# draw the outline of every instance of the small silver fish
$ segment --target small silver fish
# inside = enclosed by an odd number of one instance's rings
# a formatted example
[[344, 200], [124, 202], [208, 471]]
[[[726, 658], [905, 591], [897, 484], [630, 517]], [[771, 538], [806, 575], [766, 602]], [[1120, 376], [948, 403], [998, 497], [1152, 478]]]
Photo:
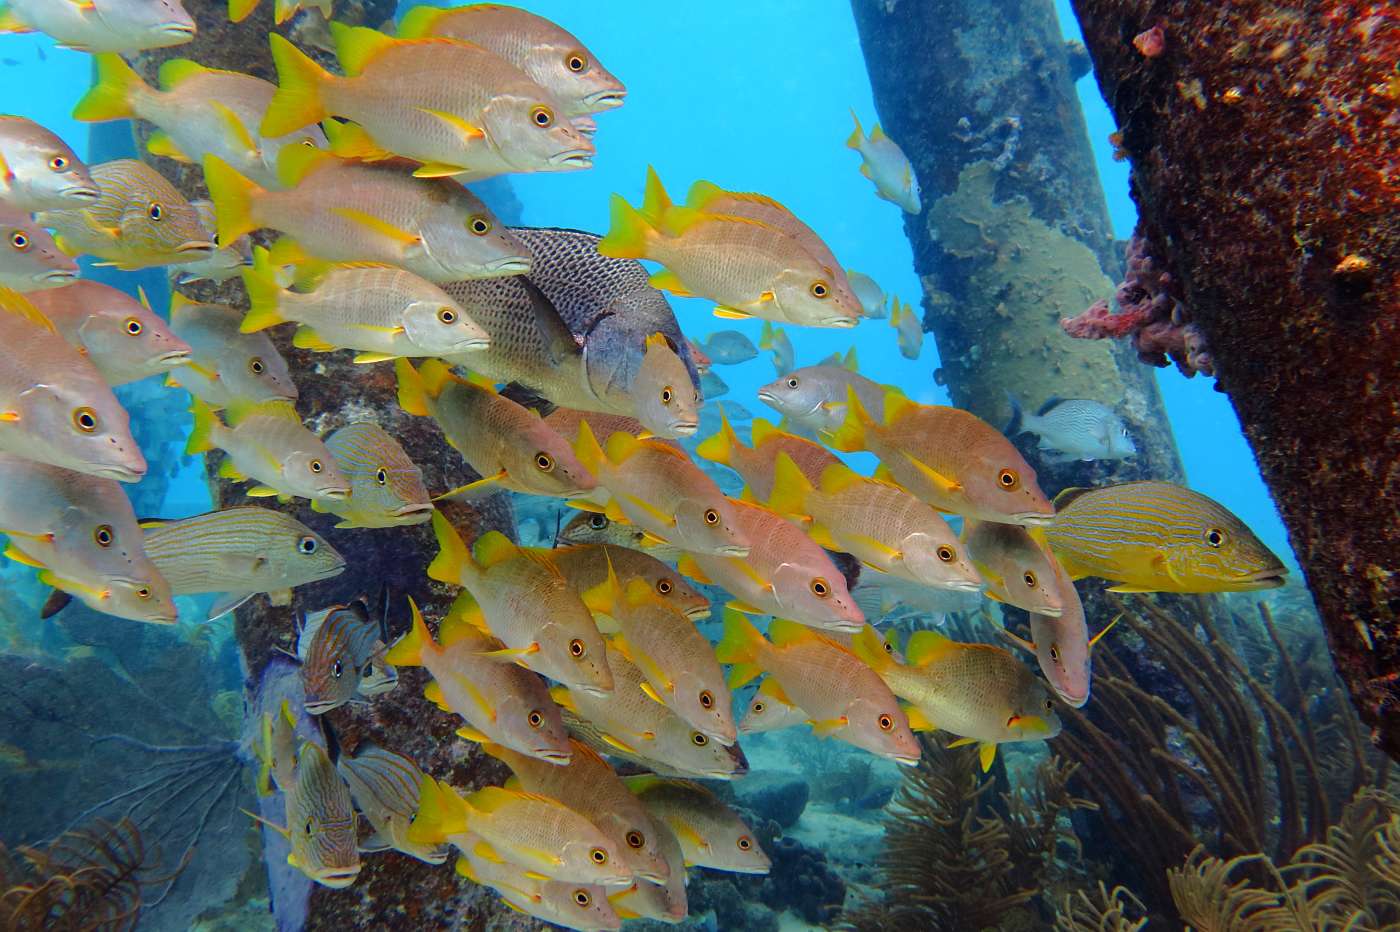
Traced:
[[759, 345], [760, 348], [771, 352], [776, 375], [780, 378], [793, 370], [795, 366], [795, 351], [786, 331], [765, 321]]
[[714, 364], [735, 365], [757, 357], [758, 350], [747, 336], [737, 330], [725, 330], [710, 335], [701, 346], [702, 351]]
[[717, 375], [712, 371], [707, 371], [700, 378], [700, 385], [703, 399], [708, 400], [721, 397], [729, 392], [729, 386]]
[[[76, 261], [62, 252], [48, 232], [25, 211], [13, 208], [0, 200], [0, 286], [27, 293], [56, 288], [73, 282], [79, 273]], [[0, 162], [0, 177], [3, 177], [3, 162]]]
[[903, 304], [897, 296], [892, 299], [892, 311], [889, 318], [891, 326], [896, 330], [897, 342], [901, 355], [907, 359], [918, 359], [922, 348], [924, 335], [921, 318], [908, 303]]
[[296, 400], [298, 393], [285, 360], [265, 333], [244, 334], [239, 331], [244, 313], [227, 305], [196, 303], [177, 293], [172, 296], [169, 315], [173, 331], [193, 349], [193, 364], [170, 376], [166, 383], [183, 388], [212, 407], [222, 408], [236, 401], [262, 402], [281, 399]]
[[887, 297], [876, 281], [866, 274], [847, 268], [848, 279], [861, 304], [864, 315], [869, 319], [886, 319], [889, 315]]
[[1008, 395], [1013, 415], [1005, 433], [1011, 438], [1024, 431], [1039, 435], [1039, 448], [1050, 453], [1047, 458], [1053, 462], [1125, 459], [1136, 454], [1136, 447], [1123, 420], [1108, 406], [1094, 400], [1050, 398], [1034, 415], [1024, 414], [1018, 399]]

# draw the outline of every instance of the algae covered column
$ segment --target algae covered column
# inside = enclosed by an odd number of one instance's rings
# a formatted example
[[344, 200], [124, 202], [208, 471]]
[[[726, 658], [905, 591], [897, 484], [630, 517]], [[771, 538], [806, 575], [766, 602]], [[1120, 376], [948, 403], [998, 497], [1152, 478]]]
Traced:
[[[904, 218], [923, 286], [924, 327], [936, 336], [944, 381], [954, 402], [1000, 427], [1009, 420], [1008, 392], [1033, 407], [1053, 396], [1094, 399], [1119, 408], [1128, 421], [1140, 453], [1134, 460], [1113, 466], [1113, 479], [1181, 478], [1181, 468], [1153, 377], [1123, 348], [1069, 339], [1057, 322], [1112, 291], [1123, 251], [1112, 242], [1103, 194], [1096, 175], [1073, 81], [1088, 69], [1082, 48], [1065, 44], [1050, 0], [851, 0], [881, 123], [911, 160], [924, 191], [925, 213]], [[1045, 468], [1035, 463], [1048, 490], [1103, 481], [1106, 467], [1090, 464]]]
[[1334, 659], [1376, 744], [1400, 760], [1400, 375], [1400, 24], [1392, 4], [1357, 2], [1074, 0], [1102, 89], [1122, 129], [1122, 147], [1130, 157], [1141, 232], [1171, 275], [1175, 298], [1206, 340], [1220, 387], [1228, 394], [1281, 512], [1329, 633]]

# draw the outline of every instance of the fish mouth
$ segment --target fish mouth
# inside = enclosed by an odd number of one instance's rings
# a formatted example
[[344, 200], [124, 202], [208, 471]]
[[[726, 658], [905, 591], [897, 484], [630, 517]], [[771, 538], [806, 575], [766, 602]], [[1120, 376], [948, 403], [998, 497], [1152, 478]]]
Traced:
[[584, 97], [582, 102], [593, 112], [612, 109], [622, 106], [627, 95], [626, 89], [618, 87], [596, 91]]
[[1063, 608], [1041, 607], [1031, 613], [1037, 615], [1052, 618], [1060, 618], [1063, 614]]
[[590, 685], [582, 686], [574, 687], [591, 696], [605, 698], [611, 695], [612, 691], [603, 689], [599, 687]]
[[688, 437], [694, 435], [698, 429], [698, 421], [685, 421], [683, 422], [678, 422], [668, 425], [668, 431], [678, 437]]
[[39, 276], [39, 281], [48, 283], [55, 282], [70, 282], [78, 279], [78, 272], [74, 270], [60, 269], [45, 272]]
[[392, 512], [393, 516], [399, 518], [414, 516], [422, 514], [429, 514], [436, 510], [434, 505], [429, 502], [423, 503], [410, 503], [402, 506]]
[[575, 169], [585, 169], [593, 167], [593, 151], [584, 149], [573, 149], [558, 153], [549, 158], [549, 165]]
[[309, 714], [316, 715], [322, 714], [331, 710], [337, 707], [335, 702], [329, 701], [308, 701], [304, 702], [304, 708]]
[[186, 36], [193, 38], [196, 34], [196, 26], [193, 24], [181, 23], [169, 23], [161, 26], [156, 30], [158, 34], [168, 36]]
[[451, 353], [456, 353], [471, 352], [489, 348], [492, 345], [489, 336], [485, 337], [475, 337], [464, 340], [452, 348]]
[[547, 748], [535, 750], [535, 756], [557, 766], [566, 766], [572, 762], [572, 755], [570, 752]]
[[707, 606], [705, 607], [698, 607], [686, 612], [686, 616], [692, 620], [702, 620], [711, 617], [713, 611]]
[[1243, 577], [1242, 581], [1245, 585], [1238, 591], [1250, 591], [1283, 587], [1286, 583], [1286, 578], [1288, 571], [1285, 567], [1275, 570], [1266, 570]]
[[146, 473], [146, 467], [139, 468], [117, 464], [88, 464], [85, 471], [97, 476], [124, 482], [136, 482], [143, 478]]
[[819, 326], [844, 329], [854, 328], [859, 322], [859, 318], [852, 317], [844, 315], [841, 315], [824, 318], [819, 322]]
[[188, 241], [175, 247], [173, 251], [178, 254], [195, 253], [203, 255], [209, 255], [215, 252], [217, 248], [216, 244], [206, 241]]
[[184, 350], [177, 350], [161, 354], [155, 358], [154, 362], [157, 367], [168, 368], [173, 368], [189, 364], [193, 361], [190, 351]]
[[1086, 691], [1083, 695], [1075, 696], [1056, 689], [1055, 692], [1060, 699], [1072, 708], [1082, 708], [1087, 702], [1090, 694]]
[[911, 767], [917, 766], [919, 762], [920, 757], [896, 756], [890, 758], [899, 765]]
[[329, 870], [318, 873], [315, 879], [319, 883], [325, 886], [337, 889], [350, 886], [358, 876], [361, 869], [357, 866], [352, 868], [348, 868]]
[[864, 620], [858, 621], [851, 619], [837, 619], [822, 625], [822, 629], [837, 632], [848, 633], [861, 631], [864, 627]]
[[327, 499], [335, 501], [344, 501], [350, 497], [350, 489], [343, 487], [332, 487], [328, 488], [318, 489], [314, 497]]
[[980, 592], [983, 588], [983, 584], [967, 580], [957, 580], [944, 584], [941, 588], [951, 591], [964, 592]]
[[101, 191], [95, 187], [79, 185], [67, 188], [60, 192], [60, 196], [65, 198], [89, 201], [94, 201], [101, 197]]
[[531, 257], [515, 255], [493, 260], [485, 264], [485, 269], [494, 274], [524, 274], [531, 271], [533, 263]]

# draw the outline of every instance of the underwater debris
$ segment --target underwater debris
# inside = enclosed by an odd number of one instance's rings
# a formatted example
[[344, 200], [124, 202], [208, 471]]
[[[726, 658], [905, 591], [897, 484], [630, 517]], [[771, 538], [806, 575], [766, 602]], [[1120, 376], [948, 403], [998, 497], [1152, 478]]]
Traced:
[[159, 854], [148, 849], [136, 824], [124, 818], [115, 823], [98, 820], [89, 827], [70, 830], [42, 847], [21, 846], [13, 852], [0, 842], [0, 927], [17, 932], [47, 930], [134, 929], [143, 905], [145, 888], [171, 882], [175, 875], [151, 876], [152, 861], [159, 862]]
[[1125, 276], [1114, 294], [1119, 313], [1112, 312], [1107, 299], [1101, 299], [1073, 318], [1062, 318], [1059, 325], [1070, 336], [1081, 339], [1096, 339], [1130, 337], [1141, 362], [1163, 368], [1171, 361], [1188, 377], [1197, 374], [1214, 375], [1214, 363], [1201, 330], [1189, 321], [1189, 310], [1172, 295], [1173, 277], [1153, 255], [1152, 245], [1139, 230], [1131, 237], [1125, 253]]
[[1023, 911], [1048, 884], [1062, 844], [1077, 851], [1080, 845], [1068, 821], [1060, 818], [1077, 810], [1098, 808], [1092, 801], [1074, 796], [1067, 785], [1079, 766], [1052, 756], [1043, 761], [1026, 790], [993, 796], [997, 780], [983, 779], [975, 748], [948, 749], [932, 737], [920, 736], [923, 752], [920, 764], [906, 773], [905, 781], [887, 812], [886, 844], [879, 863], [884, 900], [869, 902], [844, 916], [843, 926], [857, 930], [996, 929], [1014, 912]]

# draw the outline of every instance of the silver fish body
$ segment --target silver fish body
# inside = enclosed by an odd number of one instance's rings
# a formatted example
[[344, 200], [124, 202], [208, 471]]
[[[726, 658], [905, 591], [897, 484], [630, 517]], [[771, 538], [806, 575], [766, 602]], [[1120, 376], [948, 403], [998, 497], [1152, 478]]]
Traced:
[[1135, 444], [1123, 420], [1107, 405], [1088, 399], [1050, 399], [1033, 415], [1024, 413], [1016, 399], [1011, 397], [1013, 417], [1007, 432], [1009, 437], [1023, 431], [1038, 435], [1040, 449], [1049, 452], [1051, 461], [1081, 460], [1085, 461], [1122, 459], [1136, 455]]
[[82, 206], [97, 199], [99, 192], [85, 165], [67, 144], [45, 127], [21, 116], [0, 115], [0, 205], [23, 211]]

